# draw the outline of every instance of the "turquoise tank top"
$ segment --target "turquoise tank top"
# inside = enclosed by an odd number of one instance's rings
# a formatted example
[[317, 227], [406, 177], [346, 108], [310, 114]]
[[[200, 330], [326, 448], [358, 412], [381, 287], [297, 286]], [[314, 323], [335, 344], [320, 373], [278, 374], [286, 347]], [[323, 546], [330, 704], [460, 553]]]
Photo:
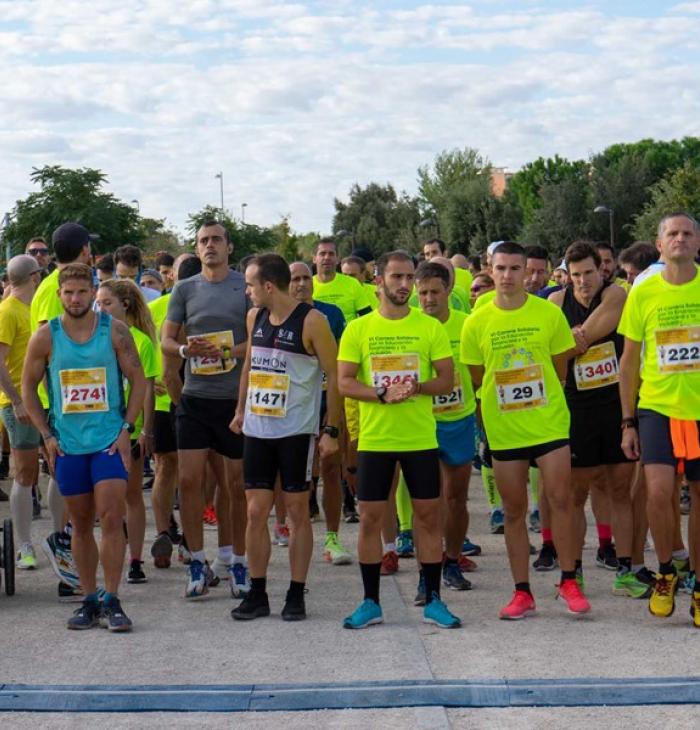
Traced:
[[87, 342], [80, 344], [72, 340], [63, 329], [60, 316], [49, 320], [52, 342], [51, 355], [47, 369], [47, 378], [50, 409], [49, 422], [62, 450], [67, 454], [85, 454], [96, 453], [109, 447], [117, 438], [124, 422], [125, 404], [121, 373], [111, 339], [111, 316], [99, 312], [95, 332]]

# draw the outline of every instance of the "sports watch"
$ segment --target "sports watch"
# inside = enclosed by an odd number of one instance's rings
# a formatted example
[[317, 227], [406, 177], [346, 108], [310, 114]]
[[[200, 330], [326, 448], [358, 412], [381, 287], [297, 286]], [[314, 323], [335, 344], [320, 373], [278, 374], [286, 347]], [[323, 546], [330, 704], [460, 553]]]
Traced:
[[332, 439], [337, 439], [339, 435], [339, 430], [336, 426], [327, 425], [322, 428], [322, 433], [329, 435]]
[[387, 392], [387, 388], [383, 386], [379, 387], [378, 386], [375, 390], [377, 397], [381, 403], [385, 404], [386, 402], [385, 397]]
[[129, 434], [133, 434], [135, 431], [135, 425], [131, 423], [125, 421], [122, 425], [122, 430], [126, 430]]

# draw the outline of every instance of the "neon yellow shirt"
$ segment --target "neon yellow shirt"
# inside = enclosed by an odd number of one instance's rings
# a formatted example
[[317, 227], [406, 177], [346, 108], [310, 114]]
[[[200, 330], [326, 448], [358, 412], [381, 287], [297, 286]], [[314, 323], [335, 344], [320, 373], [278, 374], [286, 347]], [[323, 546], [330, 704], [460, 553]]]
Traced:
[[[160, 336], [162, 325], [166, 317], [168, 302], [171, 295], [168, 293], [154, 300], [148, 304], [155, 325], [158, 341], [156, 349], [156, 356], [158, 367], [158, 373], [156, 383], [156, 387], [162, 386], [163, 365], [162, 352], [160, 346]], [[171, 403], [170, 397], [166, 394], [155, 396], [155, 411], [169, 412]]]
[[468, 300], [471, 290], [473, 279], [472, 273], [468, 270], [455, 266], [454, 269], [456, 286], [461, 287]]
[[433, 396], [433, 414], [438, 422], [451, 422], [460, 420], [474, 413], [476, 409], [476, 402], [470, 374], [467, 367], [460, 360], [461, 335], [464, 323], [468, 316], [465, 312], [450, 310], [448, 320], [442, 324], [447, 334], [451, 347], [455, 370], [455, 381], [452, 393], [444, 396]]
[[[423, 382], [432, 378], [432, 362], [452, 357], [452, 353], [445, 329], [438, 320], [412, 308], [404, 318], [397, 320], [386, 319], [376, 310], [349, 323], [340, 341], [338, 360], [358, 364], [357, 380], [369, 386], [378, 387], [401, 381], [412, 376]], [[425, 395], [419, 395], [401, 403], [394, 404], [360, 401], [359, 450], [383, 452], [425, 450], [437, 448], [435, 419], [432, 412], [432, 397]]]
[[357, 279], [337, 272], [332, 281], [325, 283], [320, 282], [317, 276], [313, 276], [313, 297], [318, 300], [336, 305], [343, 311], [347, 324], [355, 319], [360, 311], [371, 307], [366, 290]]
[[619, 277], [615, 278], [614, 283], [623, 288], [626, 292], [630, 291], [631, 287], [627, 280]]
[[[16, 390], [21, 393], [21, 381], [23, 365], [30, 336], [30, 306], [12, 295], [0, 303], [0, 343], [10, 346], [5, 362], [11, 380]], [[0, 389], [0, 407], [10, 406], [12, 402], [5, 392]]]
[[459, 285], [455, 284], [453, 290], [450, 294], [450, 300], [454, 303], [457, 299], [459, 302], [459, 306], [455, 306], [451, 305], [453, 309], [458, 309], [459, 311], [463, 311], [467, 313], [471, 312], [472, 307], [471, 306], [468, 293]]
[[369, 305], [373, 310], [378, 309], [380, 303], [379, 298], [377, 292], [377, 285], [374, 283], [366, 283], [362, 285], [365, 290], [369, 304]]
[[496, 290], [494, 289], [480, 295], [475, 301], [473, 308], [473, 311], [475, 311], [482, 307], [491, 302], [495, 299], [496, 294]]
[[666, 281], [661, 274], [656, 274], [630, 289], [617, 331], [631, 340], [644, 343], [638, 408], [653, 410], [667, 417], [686, 420], [700, 420], [700, 273], [696, 272], [692, 281], [682, 285], [673, 285]]
[[[159, 371], [156, 354], [156, 347], [152, 340], [143, 332], [132, 325], [129, 329], [134, 339], [135, 344], [144, 372], [146, 379], [155, 378], [159, 375]], [[143, 403], [142, 408], [135, 422], [135, 429], [134, 433], [130, 435], [130, 440], [137, 440], [143, 428]], [[125, 393], [125, 397], [128, 403], [130, 388], [126, 380], [124, 385]]]
[[516, 449], [569, 438], [570, 416], [562, 388], [551, 358], [574, 347], [575, 343], [566, 319], [560, 308], [545, 300], [529, 295], [524, 305], [514, 310], [499, 309], [493, 301], [477, 310], [467, 318], [462, 332], [461, 361], [468, 365], [482, 365], [485, 369], [481, 390], [482, 415], [490, 447], [495, 450]]
[[[42, 281], [34, 295], [30, 308], [30, 322], [32, 334], [38, 329], [40, 324], [63, 314], [64, 310], [58, 293], [59, 285], [58, 281], [59, 275], [58, 267]], [[49, 402], [43, 381], [39, 385], [37, 392], [44, 409], [49, 409]]]

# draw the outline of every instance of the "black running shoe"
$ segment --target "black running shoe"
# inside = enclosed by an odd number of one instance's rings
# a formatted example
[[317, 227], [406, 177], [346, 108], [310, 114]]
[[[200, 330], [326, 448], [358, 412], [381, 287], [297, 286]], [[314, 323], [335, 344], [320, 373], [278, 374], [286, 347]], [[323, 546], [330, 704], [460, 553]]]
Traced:
[[83, 600], [83, 593], [80, 587], [73, 586], [62, 581], [58, 583], [57, 593], [59, 602], [66, 603], [81, 603]]
[[619, 566], [615, 547], [612, 543], [603, 548], [598, 548], [596, 556], [596, 563], [598, 566], [608, 570], [617, 570]]
[[656, 574], [645, 566], [635, 573], [635, 577], [641, 582], [644, 583], [652, 588], [656, 585]]
[[281, 613], [281, 616], [284, 621], [298, 621], [306, 619], [305, 602], [303, 596], [299, 599], [291, 597], [288, 590], [285, 603]]
[[4, 492], [1, 488], [0, 490], [0, 502], [5, 502], [9, 501], [9, 497], [6, 492]]
[[260, 592], [251, 590], [239, 605], [231, 611], [231, 617], [236, 620], [252, 620], [261, 617], [265, 617], [270, 615], [270, 610], [268, 597], [266, 592]]
[[127, 580], [128, 583], [133, 584], [147, 583], [147, 579], [142, 567], [144, 561], [133, 559], [130, 563]]
[[102, 610], [99, 602], [95, 600], [83, 600], [81, 606], [75, 610], [73, 614], [67, 623], [67, 628], [74, 630], [86, 630], [98, 625], [100, 621]]
[[102, 610], [102, 618], [101, 622], [103, 627], [113, 632], [127, 632], [131, 631], [133, 626], [132, 622], [124, 612], [122, 608], [119, 600], [116, 596], [112, 596], [108, 602], [103, 603]]
[[161, 569], [169, 568], [171, 564], [173, 548], [173, 543], [168, 532], [161, 532], [156, 538], [151, 547], [150, 552], [154, 560], [155, 567]]
[[168, 533], [173, 544], [174, 545], [179, 545], [182, 540], [182, 535], [179, 530], [179, 526], [173, 514], [171, 512], [170, 519], [170, 524], [168, 529]]
[[557, 552], [553, 544], [549, 543], [543, 543], [539, 556], [533, 563], [533, 568], [537, 571], [550, 571], [555, 569], [558, 564]]

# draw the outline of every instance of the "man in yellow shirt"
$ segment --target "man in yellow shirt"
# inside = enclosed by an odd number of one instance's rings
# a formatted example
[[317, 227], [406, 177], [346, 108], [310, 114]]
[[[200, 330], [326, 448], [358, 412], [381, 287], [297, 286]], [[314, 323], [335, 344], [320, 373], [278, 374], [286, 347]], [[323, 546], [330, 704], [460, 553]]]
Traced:
[[8, 433], [14, 467], [14, 477], [10, 498], [10, 505], [14, 528], [20, 548], [17, 559], [17, 568], [28, 570], [36, 568], [36, 558], [31, 538], [32, 506], [32, 487], [38, 479], [38, 449], [40, 442], [40, 434], [32, 424], [21, 398], [21, 376], [30, 334], [29, 305], [41, 280], [41, 267], [35, 258], [29, 255], [18, 255], [9, 261], [7, 270], [11, 291], [10, 296], [0, 303], [0, 417]]
[[[669, 617], [674, 611], [678, 577], [672, 558], [675, 521], [673, 501], [678, 499], [675, 488], [675, 473], [681, 465], [689, 482], [691, 493], [691, 507], [689, 543], [692, 551], [691, 562], [697, 570], [700, 558], [700, 448], [698, 444], [698, 422], [700, 418], [700, 275], [695, 262], [700, 244], [700, 226], [689, 214], [679, 213], [665, 216], [659, 224], [657, 246], [666, 263], [665, 268], [631, 289], [617, 330], [626, 338], [620, 365], [620, 390], [622, 405], [622, 448], [628, 459], [641, 459], [647, 483], [647, 513], [659, 565], [655, 588], [649, 599], [649, 610], [654, 616]], [[700, 628], [700, 584], [696, 578], [692, 598], [691, 613], [696, 627]]]

